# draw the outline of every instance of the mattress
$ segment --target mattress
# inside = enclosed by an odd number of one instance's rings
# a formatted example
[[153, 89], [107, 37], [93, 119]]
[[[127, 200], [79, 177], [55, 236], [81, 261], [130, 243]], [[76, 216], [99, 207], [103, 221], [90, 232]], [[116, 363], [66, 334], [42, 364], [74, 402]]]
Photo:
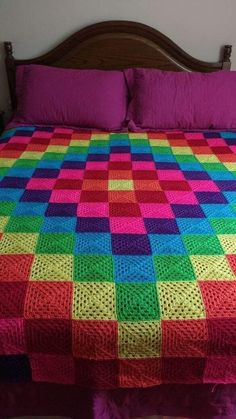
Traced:
[[84, 132], [71, 129], [29, 126], [6, 130], [0, 140], [0, 381], [30, 381], [77, 385], [97, 389], [107, 389], [154, 386], [159, 384], [236, 383], [236, 375], [236, 132], [184, 132], [120, 133]]

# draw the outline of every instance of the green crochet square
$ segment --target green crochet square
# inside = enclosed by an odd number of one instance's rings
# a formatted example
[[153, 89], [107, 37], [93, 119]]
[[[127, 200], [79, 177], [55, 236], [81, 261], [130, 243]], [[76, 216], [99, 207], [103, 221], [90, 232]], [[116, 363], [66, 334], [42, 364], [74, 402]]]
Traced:
[[37, 216], [11, 216], [5, 228], [5, 232], [20, 232], [24, 233], [25, 232], [39, 232], [41, 226], [43, 222], [43, 217]]
[[204, 255], [222, 254], [224, 253], [221, 245], [220, 242], [216, 236], [210, 235], [184, 235], [186, 236], [182, 236], [186, 249], [190, 255]]
[[43, 253], [50, 254], [73, 254], [75, 239], [75, 235], [72, 233], [41, 233], [39, 236], [36, 248], [36, 253], [45, 254]]
[[65, 155], [64, 153], [57, 153], [45, 152], [42, 158], [42, 160], [63, 160]]
[[172, 150], [171, 147], [157, 146], [152, 146], [152, 150], [153, 154], [172, 154]]
[[75, 146], [70, 146], [68, 149], [67, 153], [80, 154], [87, 154], [88, 150], [88, 147], [83, 147], [77, 146], [79, 147]]
[[131, 138], [130, 141], [131, 145], [136, 146], [149, 146], [149, 139], [141, 138]]
[[100, 282], [104, 281], [108, 282], [112, 282], [114, 278], [114, 272], [112, 256], [108, 255], [79, 255], [74, 257], [74, 281], [85, 281]]
[[13, 166], [14, 167], [30, 168], [34, 168], [38, 165], [39, 161], [35, 159], [22, 159], [24, 158], [20, 159], [16, 160], [16, 161]]
[[202, 163], [202, 165], [206, 171], [225, 171], [227, 170], [225, 166], [221, 163]]
[[16, 203], [14, 202], [8, 201], [4, 201], [6, 202], [1, 202], [0, 205], [0, 216], [6, 216], [11, 215], [11, 214], [15, 208], [16, 207]]
[[10, 168], [5, 167], [7, 168], [4, 167], [0, 167], [0, 177], [5, 177], [3, 176], [7, 175], [7, 173], [9, 169]]
[[192, 266], [191, 262], [188, 256], [154, 256], [154, 266], [158, 282], [159, 281], [186, 281], [195, 280], [195, 275]]
[[198, 161], [194, 155], [181, 155], [177, 154], [179, 155], [175, 155], [176, 161], [179, 163], [198, 163]]
[[121, 283], [116, 285], [116, 302], [117, 316], [119, 321], [139, 321], [158, 320], [160, 317], [160, 311], [157, 290], [155, 283], [136, 284]]
[[216, 234], [235, 234], [236, 232], [236, 219], [232, 218], [213, 218], [209, 220]]

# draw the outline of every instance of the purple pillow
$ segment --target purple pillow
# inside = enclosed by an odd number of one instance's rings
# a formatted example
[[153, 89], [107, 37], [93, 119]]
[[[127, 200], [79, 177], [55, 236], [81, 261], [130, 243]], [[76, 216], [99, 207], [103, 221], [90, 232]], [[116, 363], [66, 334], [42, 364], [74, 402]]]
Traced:
[[17, 111], [12, 122], [26, 124], [57, 125], [70, 126], [108, 130], [119, 130], [123, 128], [127, 109], [127, 89], [124, 74], [120, 71], [82, 70], [57, 68], [38, 65], [28, 65], [17, 72], [17, 86], [18, 102]]
[[130, 69], [125, 71], [126, 78], [132, 98], [128, 110], [129, 129], [133, 130], [146, 129], [144, 130], [173, 129], [236, 129], [236, 72], [220, 71], [212, 73], [180, 72], [161, 71], [153, 69]]

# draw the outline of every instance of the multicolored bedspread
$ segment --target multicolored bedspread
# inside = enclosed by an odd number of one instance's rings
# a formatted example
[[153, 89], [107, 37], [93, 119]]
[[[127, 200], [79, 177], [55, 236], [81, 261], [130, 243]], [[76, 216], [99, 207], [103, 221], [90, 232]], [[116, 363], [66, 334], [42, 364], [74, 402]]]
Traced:
[[5, 132], [0, 143], [0, 380], [15, 381], [28, 380], [80, 385], [95, 388], [142, 387], [165, 383], [236, 383], [236, 133], [228, 132], [110, 133], [80, 132], [70, 129], [53, 128], [19, 127]]

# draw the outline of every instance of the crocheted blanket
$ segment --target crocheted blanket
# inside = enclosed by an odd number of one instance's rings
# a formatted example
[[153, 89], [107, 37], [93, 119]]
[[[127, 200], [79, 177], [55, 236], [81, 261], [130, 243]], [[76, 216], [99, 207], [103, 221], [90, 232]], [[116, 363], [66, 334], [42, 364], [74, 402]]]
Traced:
[[28, 380], [80, 385], [94, 388], [141, 387], [152, 386], [162, 383], [225, 383], [236, 382], [236, 145], [236, 133], [224, 132], [108, 133], [80, 132], [70, 129], [34, 127], [30, 126], [6, 131], [0, 142], [0, 380], [15, 381]]

